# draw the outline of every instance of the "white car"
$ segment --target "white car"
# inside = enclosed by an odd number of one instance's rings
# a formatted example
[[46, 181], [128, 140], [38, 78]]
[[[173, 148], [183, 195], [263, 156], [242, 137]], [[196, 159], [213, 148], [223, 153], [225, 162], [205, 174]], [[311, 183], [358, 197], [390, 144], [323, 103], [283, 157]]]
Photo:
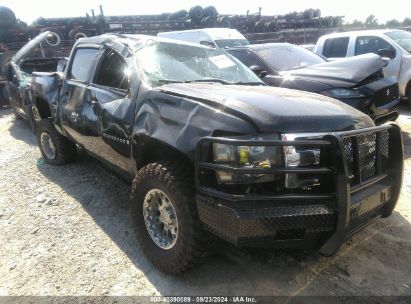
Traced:
[[411, 33], [403, 30], [388, 29], [382, 30], [370, 30], [336, 33], [331, 34], [320, 37], [315, 47], [314, 52], [330, 60], [335, 60], [346, 57], [350, 57], [367, 53], [376, 53], [383, 57], [389, 58], [388, 66], [384, 67], [384, 72], [387, 77], [395, 77], [399, 84], [401, 98], [407, 99], [411, 105]]
[[159, 37], [180, 40], [193, 43], [200, 44], [215, 48], [229, 48], [233, 47], [249, 45], [249, 42], [241, 33], [234, 29], [224, 28], [206, 28], [202, 29], [197, 29], [181, 31], [166, 32], [158, 33], [157, 36]]

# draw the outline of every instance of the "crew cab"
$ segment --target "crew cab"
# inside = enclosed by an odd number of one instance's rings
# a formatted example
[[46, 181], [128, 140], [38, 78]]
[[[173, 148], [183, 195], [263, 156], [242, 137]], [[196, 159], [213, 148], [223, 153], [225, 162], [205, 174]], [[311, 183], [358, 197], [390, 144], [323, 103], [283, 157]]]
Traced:
[[131, 183], [130, 213], [136, 236], [144, 253], [161, 271], [180, 274], [205, 258], [210, 251], [209, 240], [216, 236], [238, 246], [290, 246], [315, 248], [325, 255], [333, 255], [345, 239], [379, 217], [387, 217], [392, 213], [399, 195], [402, 178], [403, 154], [400, 128], [393, 123], [376, 127], [367, 115], [337, 100], [318, 94], [267, 86], [249, 69], [222, 50], [149, 36], [118, 34], [79, 39], [74, 46], [65, 73], [34, 73], [32, 80], [33, 112], [37, 121], [37, 140], [43, 159], [50, 164], [61, 165], [75, 159], [78, 145]]
[[370, 30], [335, 33], [320, 37], [315, 47], [314, 52], [331, 60], [355, 56], [368, 53], [373, 53], [381, 55], [389, 60], [388, 64], [384, 69], [385, 76], [393, 77], [398, 81], [399, 85], [400, 97], [408, 100], [408, 103], [411, 104], [411, 33], [403, 30], [389, 29], [381, 30]]
[[392, 120], [396, 120], [398, 116], [399, 90], [397, 81], [392, 77], [385, 77], [382, 70], [387, 63], [376, 54], [367, 54], [343, 60], [330, 62], [308, 50], [300, 46], [287, 43], [269, 43], [263, 44], [244, 46], [225, 50], [231, 54], [254, 71], [268, 85], [319, 93], [338, 99], [369, 115], [377, 125]]

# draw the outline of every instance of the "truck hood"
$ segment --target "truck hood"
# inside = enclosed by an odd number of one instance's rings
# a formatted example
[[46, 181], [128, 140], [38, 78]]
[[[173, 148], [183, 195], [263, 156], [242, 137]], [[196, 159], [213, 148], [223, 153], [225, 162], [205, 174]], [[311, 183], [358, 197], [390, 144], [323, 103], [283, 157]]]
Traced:
[[337, 100], [313, 93], [266, 86], [251, 86], [225, 85], [206, 83], [181, 83], [177, 84], [167, 84], [157, 88], [164, 93], [189, 99], [205, 104], [214, 108], [218, 111], [223, 111], [243, 119], [249, 123], [259, 132], [327, 132], [357, 129], [374, 126], [373, 121], [365, 114]]
[[350, 58], [318, 64], [303, 68], [294, 70], [281, 72], [281, 76], [295, 76], [313, 79], [326, 83], [331, 82], [329, 83], [341, 82], [347, 85], [354, 85], [360, 82], [384, 67], [387, 63], [386, 61], [376, 54], [365, 54]]

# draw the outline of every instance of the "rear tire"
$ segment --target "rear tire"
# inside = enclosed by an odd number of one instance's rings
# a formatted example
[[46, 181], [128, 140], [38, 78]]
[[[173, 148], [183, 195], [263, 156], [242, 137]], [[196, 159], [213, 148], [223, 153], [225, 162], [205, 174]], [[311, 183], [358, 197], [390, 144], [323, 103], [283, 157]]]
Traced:
[[[208, 237], [207, 233], [201, 228], [196, 209], [193, 184], [193, 173], [186, 164], [179, 162], [160, 162], [148, 164], [137, 173], [132, 185], [130, 213], [136, 236], [144, 253], [153, 264], [163, 272], [174, 274], [183, 272], [202, 262], [208, 255], [206, 248]], [[172, 216], [163, 216], [163, 211], [154, 208], [161, 208], [164, 204], [170, 206]], [[173, 220], [171, 227], [176, 227], [173, 237], [168, 235], [169, 229], [169, 218]], [[166, 197], [166, 203], [159, 197]]]
[[47, 163], [54, 165], [62, 165], [70, 162], [76, 159], [77, 152], [77, 148], [75, 144], [59, 133], [54, 126], [51, 119], [44, 119], [39, 122], [36, 129], [37, 142], [43, 158]]

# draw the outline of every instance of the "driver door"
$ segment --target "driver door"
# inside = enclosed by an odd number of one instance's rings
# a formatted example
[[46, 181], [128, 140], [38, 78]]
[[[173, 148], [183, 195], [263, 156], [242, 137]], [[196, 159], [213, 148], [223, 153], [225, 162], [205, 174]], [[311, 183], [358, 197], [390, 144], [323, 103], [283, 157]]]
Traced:
[[87, 149], [96, 156], [113, 165], [122, 171], [129, 171], [132, 166], [130, 165], [131, 151], [131, 136], [134, 117], [135, 104], [130, 95], [130, 77], [127, 62], [120, 49], [116, 50], [115, 46], [106, 48], [90, 84], [87, 90], [87, 94], [86, 101], [84, 105], [82, 120], [91, 133], [88, 141], [88, 145]]

